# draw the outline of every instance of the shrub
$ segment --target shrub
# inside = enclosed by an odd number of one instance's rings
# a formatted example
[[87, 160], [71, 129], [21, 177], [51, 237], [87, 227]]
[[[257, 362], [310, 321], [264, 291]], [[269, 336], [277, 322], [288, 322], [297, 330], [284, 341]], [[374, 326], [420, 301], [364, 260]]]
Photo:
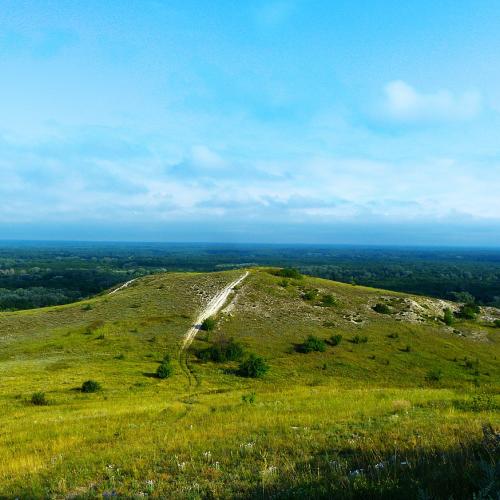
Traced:
[[299, 352], [305, 353], [316, 352], [324, 352], [326, 349], [326, 345], [325, 341], [313, 335], [309, 335], [304, 343], [300, 344], [299, 349], [298, 347]]
[[248, 357], [246, 360], [241, 363], [239, 367], [238, 374], [244, 377], [255, 378], [259, 378], [265, 375], [265, 374], [270, 368], [262, 357], [252, 353]]
[[367, 343], [368, 341], [368, 337], [366, 336], [362, 336], [358, 334], [357, 333], [351, 340], [352, 343], [356, 344]]
[[376, 305], [372, 307], [373, 310], [378, 313], [383, 314], [390, 314], [391, 312], [390, 308], [387, 305], [383, 303], [377, 303]]
[[388, 338], [394, 339], [398, 339], [399, 338], [399, 334], [397, 333], [392, 333], [388, 335]]
[[45, 406], [49, 404], [45, 396], [45, 393], [41, 392], [36, 392], [32, 394], [30, 401], [32, 405], [39, 406]]
[[202, 323], [200, 327], [200, 329], [206, 331], [210, 331], [214, 330], [216, 326], [216, 322], [215, 318], [209, 317], [210, 318], [206, 318]]
[[97, 382], [93, 380], [88, 380], [83, 383], [81, 387], [81, 391], [85, 393], [93, 393], [98, 391], [101, 389], [101, 385]]
[[324, 294], [321, 300], [321, 305], [324, 307], [331, 307], [336, 305], [337, 303], [336, 299], [335, 298], [332, 294]]
[[331, 345], [336, 346], [340, 344], [342, 339], [342, 335], [338, 334], [337, 334], [330, 336], [330, 341]]
[[460, 318], [465, 319], [474, 320], [479, 312], [480, 312], [480, 309], [478, 305], [474, 303], [466, 303], [461, 306], [459, 310], [455, 315]]
[[244, 403], [251, 404], [255, 403], [256, 397], [255, 391], [251, 393], [242, 395], [242, 400]]
[[85, 304], [82, 308], [83, 311], [88, 311], [93, 309], [92, 305], [90, 304]]
[[496, 328], [500, 328], [500, 319], [495, 319], [493, 323], [493, 326]]
[[156, 371], [156, 376], [161, 379], [169, 378], [172, 374], [173, 372], [173, 368], [171, 364], [170, 359], [162, 361], [162, 362], [158, 367]]
[[410, 345], [406, 345], [405, 347], [400, 350], [403, 352], [407, 352], [407, 353], [411, 352], [412, 349]]
[[303, 277], [302, 275], [297, 269], [293, 268], [284, 268], [279, 270], [274, 273], [277, 277], [278, 276], [285, 278], [300, 279]]
[[244, 350], [242, 345], [232, 339], [220, 339], [209, 347], [198, 352], [197, 357], [204, 361], [208, 361], [221, 362], [232, 361], [241, 359], [244, 353]]
[[307, 301], [313, 301], [317, 297], [318, 291], [316, 290], [309, 290], [305, 292], [304, 293], [302, 297], [302, 298]]
[[442, 370], [437, 368], [433, 368], [428, 371], [426, 375], [426, 380], [430, 382], [437, 382], [441, 380], [442, 378]]
[[453, 314], [450, 308], [445, 308], [447, 309], [444, 309], [443, 321], [446, 325], [451, 326], [453, 323], [454, 319]]

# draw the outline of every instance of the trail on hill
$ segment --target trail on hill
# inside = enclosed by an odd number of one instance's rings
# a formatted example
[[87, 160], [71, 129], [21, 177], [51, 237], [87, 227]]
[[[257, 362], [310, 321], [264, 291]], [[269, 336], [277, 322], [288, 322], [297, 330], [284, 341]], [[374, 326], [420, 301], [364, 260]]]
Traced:
[[223, 307], [234, 288], [242, 282], [249, 275], [248, 271], [234, 281], [230, 283], [214, 296], [200, 313], [196, 319], [194, 324], [186, 333], [183, 339], [179, 354], [179, 361], [188, 378], [190, 387], [192, 383], [192, 378], [196, 378], [189, 367], [186, 351], [193, 341], [199, 331], [204, 320], [218, 313]]
[[133, 279], [128, 281], [117, 288], [108, 293], [110, 294], [109, 295], [113, 294], [125, 288], [126, 288], [132, 283], [138, 279], [136, 278]]
[[239, 284], [248, 276], [249, 272], [247, 271], [239, 278], [229, 284], [217, 294], [213, 297], [197, 318], [194, 325], [189, 329], [184, 338], [183, 341], [182, 349], [186, 349], [192, 342], [199, 331], [204, 320], [218, 313], [225, 303], [233, 289]]

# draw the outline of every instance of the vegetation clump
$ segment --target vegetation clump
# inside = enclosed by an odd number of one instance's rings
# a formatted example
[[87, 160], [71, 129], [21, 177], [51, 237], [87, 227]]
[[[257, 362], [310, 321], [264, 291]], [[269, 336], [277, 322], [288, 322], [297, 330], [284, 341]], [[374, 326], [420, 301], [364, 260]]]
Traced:
[[338, 304], [335, 298], [332, 294], [325, 294], [324, 296], [323, 294], [321, 301], [321, 305], [324, 307], [332, 307]]
[[336, 346], [340, 344], [343, 338], [341, 334], [335, 334], [330, 337], [330, 343], [332, 346]]
[[308, 290], [303, 293], [302, 298], [307, 301], [314, 301], [316, 298], [318, 294], [318, 290], [312, 289], [310, 290]]
[[454, 317], [452, 312], [450, 308], [445, 308], [443, 312], [443, 321], [447, 326], [451, 326], [452, 325], [454, 321]]
[[161, 379], [169, 378], [173, 373], [173, 368], [170, 357], [167, 353], [163, 359], [161, 363], [158, 367], [156, 371], [156, 376]]
[[368, 337], [364, 335], [361, 335], [357, 334], [351, 339], [351, 343], [356, 344], [368, 343]]
[[30, 399], [31, 404], [35, 406], [45, 406], [49, 404], [48, 400], [47, 400], [44, 392], [38, 391], [40, 392], [37, 392], [33, 393]]
[[383, 314], [391, 314], [391, 310], [386, 304], [382, 303], [377, 303], [376, 305], [372, 307], [373, 310], [378, 313]]
[[211, 317], [205, 319], [202, 323], [200, 327], [201, 330], [206, 331], [213, 331], [215, 328], [217, 323], [215, 318]]
[[222, 362], [239, 360], [243, 357], [244, 351], [243, 346], [230, 337], [230, 339], [220, 338], [209, 347], [198, 352], [197, 357], [204, 361], [210, 361], [222, 363]]
[[309, 335], [303, 343], [298, 346], [297, 350], [302, 353], [319, 352], [324, 352], [326, 349], [326, 345], [325, 341], [313, 335]]
[[493, 323], [494, 327], [496, 328], [500, 328], [500, 319], [495, 319]]
[[471, 320], [477, 319], [476, 318], [480, 311], [480, 307], [476, 304], [471, 302], [470, 303], [466, 303], [461, 306], [458, 312], [454, 314], [459, 318]]
[[251, 378], [260, 378], [264, 376], [267, 372], [269, 370], [269, 366], [264, 359], [264, 358], [258, 355], [251, 353], [240, 365], [237, 373], [241, 376]]
[[94, 393], [100, 390], [101, 386], [99, 382], [92, 380], [87, 380], [82, 384], [81, 388], [81, 392], [86, 393]]
[[303, 276], [297, 269], [293, 268], [283, 268], [273, 273], [277, 276], [283, 277], [284, 278], [299, 279], [303, 278]]
[[433, 368], [428, 371], [426, 375], [426, 380], [429, 382], [439, 382], [442, 378], [442, 370], [438, 368]]

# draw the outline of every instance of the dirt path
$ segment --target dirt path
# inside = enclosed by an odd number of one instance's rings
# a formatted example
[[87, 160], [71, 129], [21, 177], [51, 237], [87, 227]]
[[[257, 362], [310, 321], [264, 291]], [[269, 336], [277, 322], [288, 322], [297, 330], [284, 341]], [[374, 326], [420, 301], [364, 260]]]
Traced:
[[188, 379], [188, 384], [190, 388], [193, 383], [194, 378], [198, 386], [199, 382], [189, 366], [187, 349], [191, 344], [199, 331], [204, 320], [218, 313], [223, 307], [234, 288], [242, 282], [249, 274], [248, 270], [244, 274], [234, 281], [230, 283], [214, 296], [197, 317], [194, 324], [186, 333], [183, 339], [179, 354], [179, 362]]
[[123, 289], [128, 287], [129, 285], [135, 281], [136, 281], [137, 278], [135, 278], [133, 279], [128, 281], [122, 285], [115, 289], [110, 292], [109, 291], [109, 295], [113, 294]]
[[239, 278], [229, 284], [217, 294], [216, 294], [202, 311], [196, 319], [195, 323], [187, 332], [183, 340], [182, 349], [186, 349], [192, 342], [199, 331], [204, 320], [218, 313], [224, 305], [230, 294], [237, 285], [239, 284], [248, 276], [249, 272], [247, 271]]

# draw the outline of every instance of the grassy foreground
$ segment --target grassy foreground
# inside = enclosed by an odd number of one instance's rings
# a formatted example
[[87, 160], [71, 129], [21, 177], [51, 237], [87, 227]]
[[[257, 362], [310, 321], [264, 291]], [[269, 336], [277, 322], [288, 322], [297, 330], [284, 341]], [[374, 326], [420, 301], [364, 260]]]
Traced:
[[[197, 312], [215, 292], [240, 275], [241, 271], [205, 274], [165, 274], [145, 278], [117, 293], [70, 305], [0, 315], [0, 496], [73, 498], [101, 496], [203, 498], [208, 497], [447, 498], [496, 498], [500, 487], [498, 426], [500, 401], [499, 330], [493, 326], [498, 311], [485, 311], [474, 321], [457, 320], [451, 327], [440, 321], [444, 304], [434, 300], [310, 278], [284, 279], [258, 268], [243, 282], [232, 303], [219, 316], [214, 331], [200, 333], [187, 354], [179, 356], [179, 345]], [[261, 379], [242, 378], [235, 370], [239, 362], [216, 363], [197, 359], [196, 352], [230, 337], [267, 360], [271, 370]], [[153, 375], [165, 354], [173, 358], [174, 375], [162, 381]], [[310, 334], [327, 342], [323, 352], [302, 353], [300, 347]], [[87, 379], [97, 380], [103, 388], [96, 393], [84, 394], [78, 388]], [[44, 392], [48, 405], [34, 406], [29, 399], [37, 391]], [[377, 313], [372, 308], [381, 302], [389, 306], [390, 314]], [[332, 345], [332, 335], [342, 335], [339, 345]]]

